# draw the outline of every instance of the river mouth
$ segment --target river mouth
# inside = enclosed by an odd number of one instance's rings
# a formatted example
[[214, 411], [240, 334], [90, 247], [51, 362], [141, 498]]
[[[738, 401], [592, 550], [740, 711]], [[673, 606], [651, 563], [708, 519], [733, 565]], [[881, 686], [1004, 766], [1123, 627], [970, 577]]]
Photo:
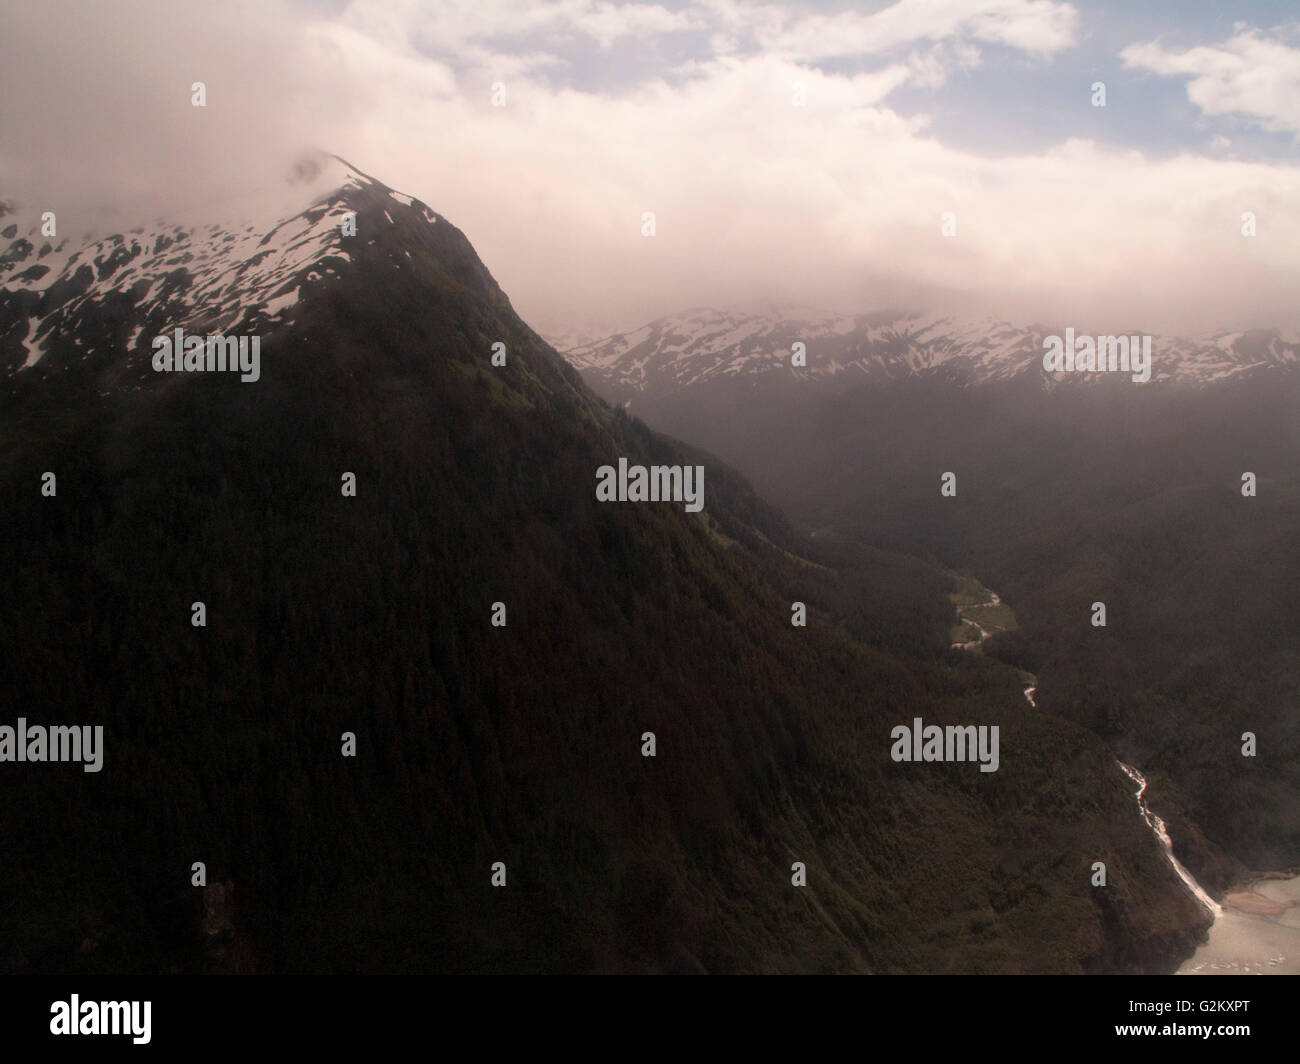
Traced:
[[1300, 875], [1288, 878], [1259, 880], [1225, 896], [1223, 908], [1208, 933], [1207, 941], [1177, 970], [1177, 974], [1198, 975], [1265, 974], [1300, 975]]

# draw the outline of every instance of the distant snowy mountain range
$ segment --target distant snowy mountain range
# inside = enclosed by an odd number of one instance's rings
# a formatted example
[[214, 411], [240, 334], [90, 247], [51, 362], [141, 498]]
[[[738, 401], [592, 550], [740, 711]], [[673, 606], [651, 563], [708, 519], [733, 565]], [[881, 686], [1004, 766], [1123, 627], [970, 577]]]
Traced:
[[[773, 307], [735, 311], [698, 308], [658, 319], [633, 331], [573, 345], [561, 334], [551, 340], [570, 362], [610, 392], [659, 394], [721, 378], [749, 378], [779, 372], [803, 379], [834, 381], [876, 377], [891, 379], [912, 375], [946, 375], [963, 384], [979, 384], [1037, 373], [1048, 388], [1061, 379], [1095, 379], [1097, 374], [1049, 374], [1043, 370], [1044, 337], [1065, 334], [1065, 325], [1018, 325], [990, 318], [970, 319], [899, 311], [846, 315]], [[1253, 329], [1198, 338], [1152, 336], [1151, 380], [1204, 385], [1252, 373], [1300, 370], [1300, 332]], [[805, 345], [806, 367], [792, 365], [792, 344]], [[1143, 330], [1129, 327], [1127, 335], [1141, 335]]]

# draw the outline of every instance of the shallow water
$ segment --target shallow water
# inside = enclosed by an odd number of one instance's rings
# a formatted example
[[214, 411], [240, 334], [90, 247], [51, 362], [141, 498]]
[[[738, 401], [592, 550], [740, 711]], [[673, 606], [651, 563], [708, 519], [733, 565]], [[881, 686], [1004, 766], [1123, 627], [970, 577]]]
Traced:
[[1299, 903], [1278, 916], [1264, 916], [1247, 914], [1225, 907], [1217, 917], [1209, 932], [1208, 941], [1178, 969], [1178, 974], [1300, 974], [1300, 876], [1284, 880], [1262, 880], [1253, 885], [1254, 892], [1276, 901]]

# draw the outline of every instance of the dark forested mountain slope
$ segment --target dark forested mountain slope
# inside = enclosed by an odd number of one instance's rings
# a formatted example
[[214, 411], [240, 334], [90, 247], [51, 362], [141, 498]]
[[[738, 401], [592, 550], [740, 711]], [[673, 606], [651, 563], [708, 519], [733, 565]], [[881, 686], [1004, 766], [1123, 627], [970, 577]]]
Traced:
[[[0, 815], [8, 840], [0, 878], [0, 966], [9, 971], [363, 970], [1070, 971], [1170, 969], [1209, 921], [1164, 861], [1109, 753], [1086, 728], [1029, 709], [1013, 668], [985, 658], [943, 653], [942, 577], [911, 559], [805, 541], [720, 463], [610, 410], [516, 314], [461, 232], [428, 209], [354, 172], [270, 240], [228, 226], [122, 236], [34, 278], [38, 246], [8, 250], [28, 278], [0, 288], [0, 350], [9, 360], [0, 406], [0, 491], [5, 564], [0, 571], [0, 723], [103, 724], [103, 771], [58, 764], [0, 764]], [[705, 464], [705, 509], [595, 501], [596, 468], [624, 456], [641, 463]], [[178, 327], [260, 335], [260, 378], [152, 370], [151, 338]], [[891, 762], [889, 731], [912, 721], [1001, 726], [1000, 768]], [[189, 883], [194, 861], [227, 890], [218, 902]], [[790, 625], [795, 598], [809, 602], [810, 627]], [[1090, 885], [1092, 862], [1108, 865], [1108, 887]], [[340, 757], [342, 733], [355, 732], [357, 757]], [[807, 863], [807, 887], [791, 886], [793, 862]], [[57, 496], [41, 495], [43, 472], [57, 473]], [[642, 757], [643, 732], [655, 732], [657, 757]], [[491, 886], [493, 862], [505, 862], [507, 886]], [[195, 601], [206, 605], [206, 627], [190, 624]], [[505, 627], [490, 624], [495, 602], [507, 607]]]

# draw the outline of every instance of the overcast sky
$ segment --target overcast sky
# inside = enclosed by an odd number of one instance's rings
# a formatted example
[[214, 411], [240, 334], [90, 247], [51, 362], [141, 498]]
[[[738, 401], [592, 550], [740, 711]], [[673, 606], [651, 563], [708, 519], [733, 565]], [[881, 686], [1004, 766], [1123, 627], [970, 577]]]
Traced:
[[[1122, 331], [1177, 331], [1300, 323], [1300, 17], [1293, 3], [1063, 2], [1056, 0], [905, 0], [860, 3], [612, 2], [605, 0], [254, 0], [0, 1], [0, 195], [67, 220], [115, 205], [127, 217], [214, 209], [276, 179], [304, 149], [331, 149], [395, 188], [418, 197], [463, 229], [524, 318], [545, 333], [623, 328], [690, 306], [771, 299], [862, 311], [895, 304]], [[192, 82], [206, 83], [207, 107], [191, 106]], [[642, 237], [642, 212], [656, 213], [656, 236]], [[1242, 236], [1244, 211], [1256, 215], [1257, 236]], [[956, 235], [941, 235], [944, 211], [955, 214]], [[1106, 107], [1094, 106], [1094, 82], [1104, 82]], [[492, 106], [495, 83], [505, 84], [505, 107]]]

